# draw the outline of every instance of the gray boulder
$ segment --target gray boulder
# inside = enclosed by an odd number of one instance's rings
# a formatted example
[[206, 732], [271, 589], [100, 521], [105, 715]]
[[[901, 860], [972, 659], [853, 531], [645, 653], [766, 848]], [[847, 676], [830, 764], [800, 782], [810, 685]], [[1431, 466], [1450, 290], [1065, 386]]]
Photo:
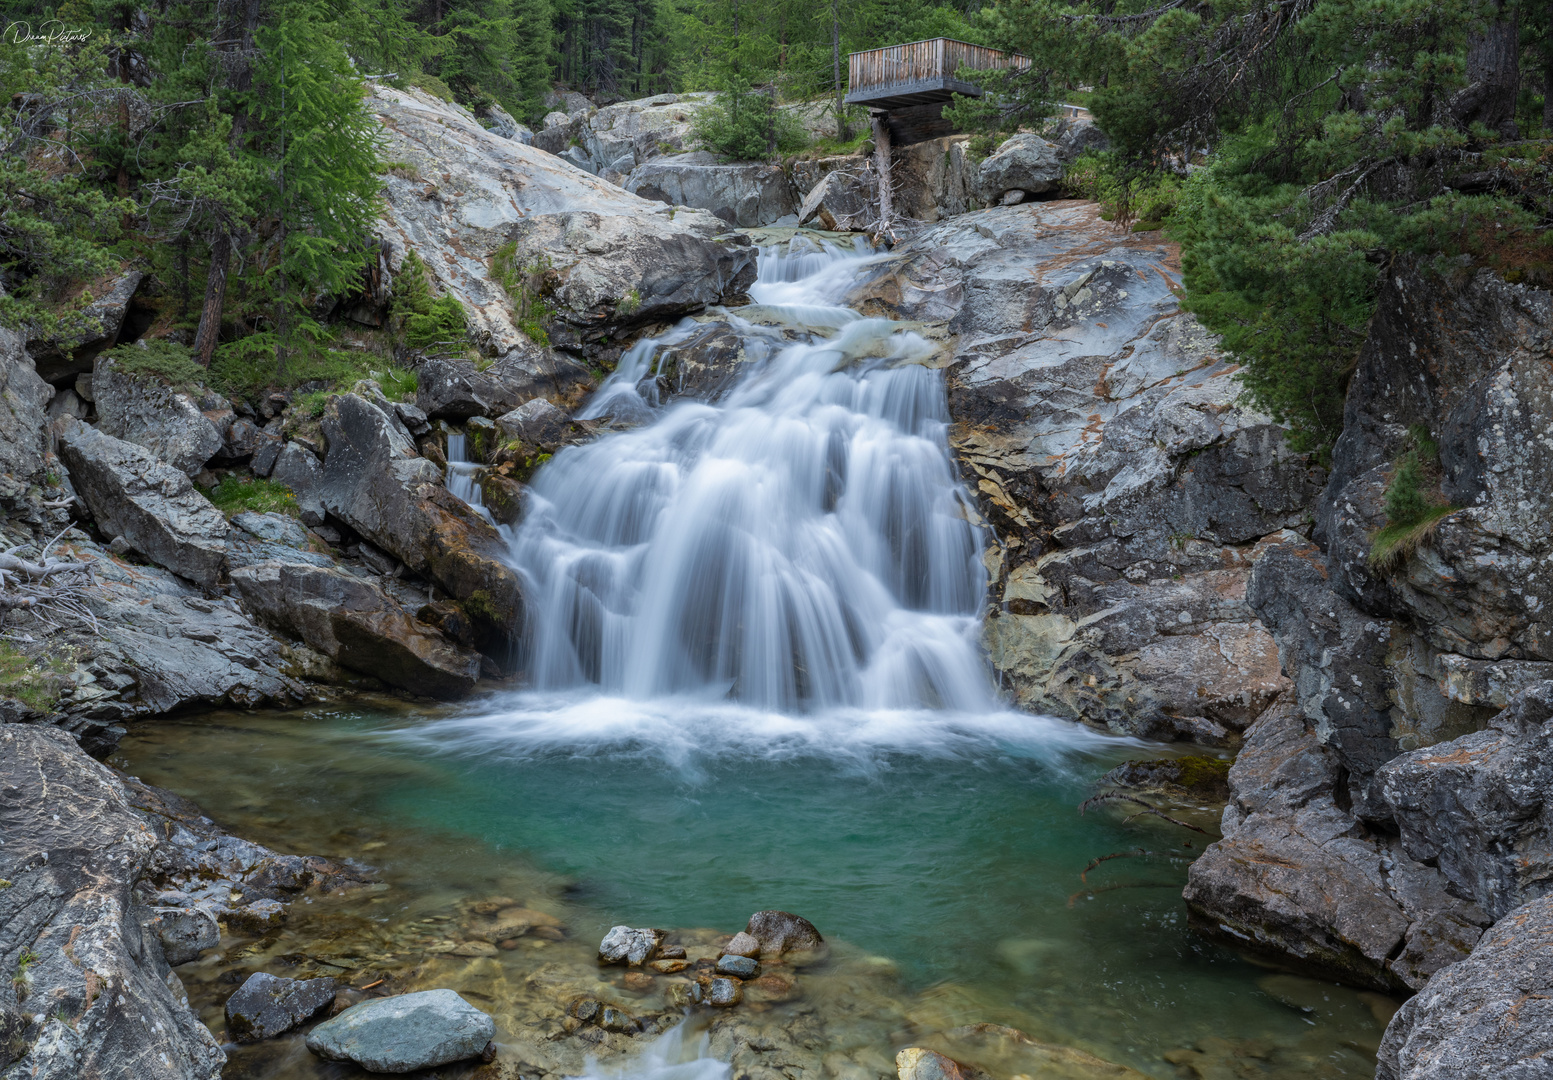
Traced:
[[159, 908], [154, 910], [158, 918], [157, 929], [167, 963], [175, 967], [197, 958], [204, 950], [214, 948], [220, 943], [220, 930], [216, 920], [205, 910], [198, 908]]
[[818, 930], [808, 920], [787, 912], [771, 910], [754, 913], [750, 918], [744, 932], [755, 939], [760, 944], [760, 954], [762, 958], [774, 960], [791, 951], [803, 951], [820, 949], [824, 945], [824, 941]]
[[39, 477], [44, 472], [44, 456], [48, 447], [48, 419], [46, 410], [54, 391], [36, 372], [32, 358], [25, 349], [22, 335], [14, 330], [0, 328], [0, 472], [21, 485]]
[[749, 227], [768, 225], [797, 211], [798, 205], [791, 182], [780, 166], [757, 163], [721, 164], [691, 164], [672, 158], [657, 158], [634, 168], [623, 185], [627, 191], [658, 202], [707, 210], [731, 225]]
[[805, 196], [797, 212], [800, 226], [812, 222], [829, 231], [864, 231], [878, 221], [879, 213], [877, 185], [871, 172], [838, 169], [825, 174]]
[[567, 414], [543, 399], [535, 399], [500, 417], [496, 422], [497, 431], [504, 442], [518, 441], [552, 454], [566, 442], [573, 422]]
[[59, 452], [74, 486], [92, 512], [99, 529], [108, 537], [123, 537], [133, 549], [158, 564], [208, 589], [216, 588], [227, 568], [225, 541], [228, 523], [220, 512], [194, 488], [187, 475], [157, 459], [149, 450], [107, 435], [76, 420], [66, 421], [59, 435]]
[[1050, 123], [1042, 132], [1043, 137], [1056, 146], [1060, 157], [1064, 164], [1070, 164], [1078, 157], [1088, 151], [1103, 151], [1109, 149], [1111, 145], [1109, 138], [1088, 116], [1064, 116]]
[[111, 770], [87, 757], [66, 733], [47, 726], [0, 725], [0, 874], [8, 885], [0, 891], [0, 967], [9, 975], [0, 985], [0, 1014], [21, 1015], [10, 1036], [21, 1052], [7, 1076], [43, 1080], [76, 1080], [81, 1077], [165, 1077], [171, 1080], [218, 1080], [226, 1058], [208, 1030], [171, 991], [161, 943], [143, 925], [155, 917], [135, 904], [133, 887], [147, 873], [163, 841], [135, 808]]
[[1065, 164], [1058, 146], [1034, 134], [1022, 133], [1009, 138], [981, 163], [977, 175], [977, 185], [983, 198], [990, 202], [999, 200], [1005, 193], [1018, 190], [1028, 195], [1047, 193], [1059, 187], [1064, 174]]
[[493, 418], [537, 397], [565, 404], [577, 403], [593, 386], [591, 372], [576, 359], [555, 351], [531, 346], [512, 349], [482, 371], [466, 360], [430, 359], [418, 367], [417, 406], [430, 419], [464, 420], [477, 415]]
[[438, 698], [461, 698], [473, 689], [480, 671], [479, 655], [447, 640], [433, 627], [414, 619], [380, 588], [343, 570], [292, 562], [266, 562], [232, 571], [232, 581], [244, 603], [262, 622], [278, 631], [295, 636], [338, 663], [415, 693]]
[[1440, 868], [1456, 893], [1474, 897], [1490, 918], [1500, 918], [1529, 901], [1553, 891], [1553, 680], [1523, 690], [1486, 730], [1395, 757], [1378, 771], [1382, 795], [1401, 833], [1402, 845], [1411, 859]]
[[307, 1021], [332, 1004], [338, 986], [333, 978], [299, 980], [277, 977], [264, 972], [255, 972], [226, 1000], [225, 1011], [228, 1031], [238, 1043], [251, 1043], [274, 1037]]
[[303, 523], [310, 525], [323, 525], [325, 518], [325, 510], [322, 497], [323, 479], [323, 465], [316, 455], [292, 440], [278, 454], [269, 478], [288, 488], [296, 498]]
[[499, 665], [509, 664], [523, 613], [518, 578], [506, 561], [506, 544], [494, 528], [443, 486], [442, 471], [425, 458], [415, 457], [413, 444], [381, 410], [354, 393], [331, 398], [322, 423], [329, 446], [320, 493], [325, 508], [381, 550], [391, 553], [413, 572], [433, 579], [461, 604], [473, 622], [481, 651]]
[[1487, 931], [1471, 956], [1438, 972], [1416, 996], [1406, 1001], [1390, 1021], [1378, 1052], [1376, 1080], [1546, 1080], [1553, 1055], [1553, 937], [1553, 897], [1542, 897], [1509, 912]]
[[39, 376], [54, 384], [74, 374], [89, 372], [96, 355], [117, 342], [131, 301], [145, 275], [139, 271], [127, 271], [108, 282], [101, 289], [93, 288], [94, 300], [84, 309], [88, 322], [81, 331], [73, 335], [47, 341], [29, 342], [29, 349], [37, 359]]
[[155, 378], [125, 374], [111, 357], [99, 356], [93, 370], [92, 383], [98, 415], [98, 427], [102, 432], [150, 450], [157, 458], [192, 477], [224, 447], [226, 441], [215, 423], [205, 417], [192, 397], [168, 387]]
[[624, 963], [630, 966], [639, 966], [651, 959], [662, 941], [662, 932], [652, 928], [633, 928], [619, 924], [611, 928], [601, 941], [598, 951], [598, 957], [601, 962], [612, 964]]
[[314, 1028], [306, 1038], [307, 1049], [327, 1060], [354, 1062], [371, 1073], [406, 1073], [482, 1056], [496, 1033], [491, 1017], [469, 1005], [455, 991], [440, 989], [365, 1001]]
[[534, 133], [525, 125], [515, 120], [500, 104], [493, 102], [486, 107], [486, 117], [491, 123], [489, 130], [500, 137], [520, 142], [526, 145], [532, 144]]

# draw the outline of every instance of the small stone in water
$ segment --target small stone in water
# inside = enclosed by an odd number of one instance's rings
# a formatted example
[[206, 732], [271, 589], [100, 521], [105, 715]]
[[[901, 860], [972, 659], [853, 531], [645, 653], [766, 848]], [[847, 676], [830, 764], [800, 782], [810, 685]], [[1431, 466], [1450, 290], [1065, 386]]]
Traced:
[[751, 916], [745, 931], [760, 943], [762, 955], [777, 958], [790, 950], [812, 950], [821, 948], [824, 944], [823, 938], [813, 924], [799, 916], [787, 912], [770, 910], [755, 913]]
[[519, 947], [520, 941], [516, 938], [510, 938], [498, 942], [498, 949], [511, 951]]
[[529, 931], [529, 936], [549, 941], [560, 941], [565, 939], [565, 930], [558, 926], [536, 926]]
[[657, 930], [648, 928], [632, 928], [622, 925], [612, 927], [601, 942], [598, 952], [599, 961], [611, 964], [626, 963], [632, 966], [639, 966], [652, 957], [663, 935]]
[[760, 942], [749, 933], [741, 931], [730, 940], [723, 950], [726, 955], [745, 957], [758, 957], [761, 950]]
[[743, 955], [725, 955], [717, 961], [715, 970], [721, 975], [732, 976], [741, 979], [753, 979], [759, 971], [759, 965], [755, 960]]
[[506, 897], [494, 897], [472, 903], [469, 910], [476, 914], [491, 915], [506, 908], [517, 906], [517, 901]]
[[682, 959], [661, 959], [650, 962], [649, 967], [662, 974], [674, 974], [684, 971], [690, 966], [688, 960]]
[[658, 954], [661, 959], [686, 959], [686, 952], [683, 946], [676, 945], [670, 946], [661, 946]]
[[333, 1001], [337, 986], [332, 978], [297, 980], [277, 977], [261, 971], [250, 976], [228, 1000], [225, 1007], [228, 1030], [237, 1042], [248, 1043], [270, 1038], [294, 1027], [321, 1011]]
[[451, 955], [474, 957], [483, 957], [494, 956], [498, 953], [496, 947], [483, 941], [469, 941], [458, 945], [451, 951]]
[[613, 1007], [604, 1006], [598, 1019], [598, 1025], [607, 1030], [628, 1033], [634, 1033], [639, 1029], [636, 1020], [628, 1014]]
[[574, 1002], [568, 1010], [569, 1015], [584, 1022], [590, 1022], [597, 1018], [602, 1007], [596, 999], [584, 998]]
[[899, 1080], [967, 1080], [967, 1070], [948, 1057], [926, 1048], [912, 1047], [901, 1050], [897, 1055], [896, 1060]]
[[718, 977], [711, 980], [706, 995], [707, 1003], [714, 1007], [731, 1007], [740, 1003], [743, 997], [743, 983], [737, 979]]
[[623, 982], [625, 989], [637, 992], [647, 992], [653, 988], [654, 982], [653, 977], [641, 971], [629, 971], [624, 975]]
[[775, 974], [766, 974], [746, 984], [745, 989], [751, 1001], [760, 1002], [780, 1002], [790, 1000], [797, 996], [797, 985], [795, 980], [786, 976]]

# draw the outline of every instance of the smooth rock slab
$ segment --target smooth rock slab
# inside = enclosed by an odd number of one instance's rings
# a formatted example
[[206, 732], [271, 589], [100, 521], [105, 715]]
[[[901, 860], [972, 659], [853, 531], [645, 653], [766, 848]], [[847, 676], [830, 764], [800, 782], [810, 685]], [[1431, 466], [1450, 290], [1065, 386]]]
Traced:
[[441, 989], [361, 1002], [315, 1028], [306, 1036], [307, 1049], [328, 1060], [353, 1061], [369, 1072], [405, 1073], [481, 1056], [496, 1032], [492, 1018], [469, 1004], [452, 990]]
[[238, 1043], [255, 1042], [276, 1036], [308, 1020], [333, 1002], [337, 989], [335, 981], [330, 978], [299, 980], [277, 977], [264, 972], [255, 972], [228, 999], [225, 1008], [228, 1030]]

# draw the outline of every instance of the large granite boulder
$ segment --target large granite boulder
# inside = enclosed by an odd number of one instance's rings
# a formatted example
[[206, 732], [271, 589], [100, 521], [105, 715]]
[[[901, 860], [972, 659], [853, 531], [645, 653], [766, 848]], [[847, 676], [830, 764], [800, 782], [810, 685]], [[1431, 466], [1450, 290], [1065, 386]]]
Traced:
[[91, 377], [98, 416], [97, 428], [106, 434], [148, 449], [160, 460], [192, 477], [226, 445], [218, 425], [204, 415], [193, 397], [168, 386], [153, 377], [126, 374], [111, 356], [103, 355], [97, 358]]
[[1020, 133], [1005, 141], [981, 163], [977, 171], [977, 186], [983, 198], [991, 202], [999, 201], [1012, 190], [1027, 195], [1050, 193], [1060, 187], [1066, 164], [1057, 146], [1035, 134]]
[[378, 586], [343, 570], [296, 562], [265, 562], [232, 571], [232, 582], [247, 607], [267, 626], [295, 637], [340, 664], [411, 692], [437, 698], [459, 698], [472, 691], [480, 673], [480, 656], [444, 638], [435, 628], [414, 618]]
[[18, 492], [29, 482], [38, 478], [44, 470], [44, 459], [48, 449], [48, 426], [46, 409], [55, 392], [36, 372], [32, 358], [27, 352], [22, 335], [16, 331], [0, 327], [0, 476], [7, 478]]
[[748, 227], [769, 225], [796, 212], [798, 205], [791, 182], [779, 166], [760, 163], [715, 164], [684, 161], [680, 158], [657, 158], [634, 168], [623, 184], [626, 190], [645, 198], [675, 206], [687, 206], [707, 210], [730, 225]]
[[1547, 1075], [1553, 1055], [1553, 936], [1553, 898], [1543, 897], [1510, 911], [1487, 931], [1470, 957], [1438, 972], [1418, 994], [1406, 1001], [1390, 1021], [1379, 1050], [1375, 1080], [1540, 1080]]
[[431, 359], [418, 366], [417, 405], [432, 419], [464, 420], [477, 415], [493, 418], [538, 397], [567, 408], [574, 407], [593, 387], [592, 373], [579, 361], [556, 351], [529, 346], [514, 348], [484, 369], [464, 359]]
[[415, 573], [432, 578], [461, 604], [475, 626], [481, 650], [500, 666], [510, 665], [522, 617], [520, 586], [515, 572], [506, 564], [506, 543], [492, 526], [444, 487], [442, 471], [425, 458], [416, 457], [413, 443], [382, 410], [356, 393], [330, 398], [321, 427], [329, 444], [320, 495], [326, 509], [377, 547], [394, 555]]
[[151, 866], [160, 843], [157, 833], [132, 805], [124, 788], [108, 768], [88, 758], [65, 732], [45, 726], [0, 725], [0, 879], [0, 966], [9, 976], [0, 982], [0, 1014], [20, 1017], [18, 1029], [7, 1033], [20, 1055], [6, 1075], [31, 1080], [77, 1080], [82, 1077], [164, 1077], [170, 1080], [218, 1080], [226, 1057], [201, 1021], [177, 999], [159, 940], [142, 925], [153, 917], [136, 903], [134, 885]]
[[1177, 305], [1175, 248], [1156, 237], [1117, 233], [1089, 203], [1050, 202], [964, 213], [927, 228], [868, 267], [849, 299], [865, 313], [938, 323], [955, 336], [953, 350], [933, 362], [945, 365], [951, 445], [978, 493], [981, 512], [1000, 542], [984, 554], [991, 584], [983, 639], [995, 666], [1021, 706], [1083, 719], [1119, 733], [1231, 746], [1286, 685], [1273, 640], [1246, 599], [1251, 568], [1266, 550], [1305, 524], [1323, 475], [1306, 457], [1289, 452], [1278, 425], [1245, 404], [1234, 365], [1220, 355], [1216, 340]]
[[829, 231], [865, 231], [877, 223], [880, 215], [876, 175], [865, 167], [854, 170], [838, 168], [824, 174], [804, 197], [797, 211], [799, 224], [813, 223]]
[[967, 152], [970, 136], [957, 135], [925, 140], [896, 148], [892, 163], [892, 179], [896, 185], [895, 204], [897, 211], [906, 217], [929, 223], [980, 208], [982, 203], [977, 186], [977, 165]]
[[306, 1038], [307, 1049], [327, 1060], [354, 1062], [370, 1072], [405, 1073], [478, 1057], [485, 1053], [496, 1031], [491, 1017], [465, 1002], [455, 991], [443, 989], [363, 1001], [313, 1029]]
[[74, 487], [90, 509], [99, 529], [110, 538], [122, 537], [137, 553], [210, 590], [217, 587], [227, 568], [225, 545], [227, 525], [224, 515], [194, 488], [187, 475], [157, 458], [151, 451], [104, 433], [75, 419], [64, 420], [59, 435], [59, 454], [69, 472]]
[[326, 512], [322, 501], [323, 465], [315, 453], [295, 441], [290, 441], [280, 450], [270, 475], [271, 480], [288, 488], [296, 499], [302, 521], [309, 525], [323, 525]]
[[528, 341], [515, 324], [511, 298], [492, 276], [489, 260], [509, 243], [518, 268], [545, 277], [545, 302], [555, 311], [550, 337], [559, 344], [603, 338], [650, 320], [686, 313], [741, 293], [753, 279], [755, 252], [742, 238], [717, 239], [728, 226], [710, 213], [679, 210], [644, 200], [534, 147], [494, 135], [465, 110], [418, 91], [376, 86], [368, 103], [383, 125], [389, 144], [384, 154], [407, 166], [386, 177], [386, 210], [378, 230], [390, 251], [389, 268], [397, 273], [408, 250], [414, 248], [427, 265], [439, 291], [456, 297], [466, 309], [473, 341], [488, 354], [499, 355]]

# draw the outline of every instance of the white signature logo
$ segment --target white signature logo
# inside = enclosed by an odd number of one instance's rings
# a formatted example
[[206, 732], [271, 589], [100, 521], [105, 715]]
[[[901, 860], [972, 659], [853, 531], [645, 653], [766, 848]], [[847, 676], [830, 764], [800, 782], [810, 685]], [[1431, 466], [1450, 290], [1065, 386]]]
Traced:
[[4, 35], [5, 40], [14, 45], [35, 42], [50, 44], [70, 44], [84, 42], [90, 36], [91, 30], [67, 28], [60, 20], [50, 20], [40, 24], [39, 33], [34, 33], [30, 24], [26, 22], [13, 22], [6, 27]]

